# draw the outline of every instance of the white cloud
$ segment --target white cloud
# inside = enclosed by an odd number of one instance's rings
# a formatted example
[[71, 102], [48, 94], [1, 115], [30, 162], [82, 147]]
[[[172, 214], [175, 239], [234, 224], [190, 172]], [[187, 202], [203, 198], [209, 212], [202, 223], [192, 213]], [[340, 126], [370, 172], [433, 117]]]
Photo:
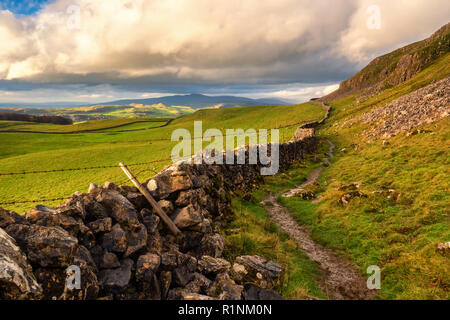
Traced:
[[[343, 34], [339, 42], [338, 49], [339, 53], [353, 61], [359, 62], [363, 64], [382, 53], [388, 52], [394, 49], [428, 37], [435, 31], [446, 23], [450, 22], [450, 2], [441, 0], [397, 0], [393, 1], [377, 0], [359, 0], [358, 8], [353, 15], [350, 21], [350, 27]], [[374, 13], [366, 10], [371, 6], [375, 6], [379, 8], [380, 28], [368, 28], [367, 21]]]
[[[376, 53], [392, 49], [400, 44], [423, 38], [448, 21], [450, 5], [447, 0], [400, 0], [392, 1], [370, 0], [320, 0], [233, 0], [223, 1], [201, 0], [74, 0], [57, 0], [45, 6], [38, 15], [31, 17], [15, 17], [8, 11], [0, 11], [0, 79], [17, 79], [46, 82], [81, 83], [88, 80], [97, 83], [126, 82], [131, 79], [142, 82], [171, 83], [270, 83], [305, 81], [313, 82], [337, 80], [354, 71], [348, 60], [365, 63]], [[367, 29], [367, 7], [371, 4], [379, 4], [382, 10], [382, 28], [376, 31]], [[67, 13], [67, 8], [75, 4], [80, 6], [80, 30], [68, 27], [68, 20], [74, 18]]]
[[324, 96], [336, 90], [339, 86], [339, 84], [332, 84], [322, 85], [318, 84], [312, 85], [299, 84], [282, 85], [278, 85], [273, 88], [269, 91], [265, 90], [254, 91], [256, 92], [240, 94], [250, 98], [277, 98], [288, 102], [295, 103], [299, 103], [307, 101], [312, 98], [316, 98]]
[[146, 93], [140, 94], [140, 97], [143, 98], [156, 98], [169, 95], [170, 94], [165, 93], [155, 92], [150, 92]]

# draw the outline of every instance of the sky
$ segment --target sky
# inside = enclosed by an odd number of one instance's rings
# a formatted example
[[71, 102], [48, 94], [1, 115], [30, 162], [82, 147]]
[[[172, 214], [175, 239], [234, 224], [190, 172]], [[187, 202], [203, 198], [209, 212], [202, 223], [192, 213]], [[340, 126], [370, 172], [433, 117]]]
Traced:
[[95, 103], [125, 98], [146, 98], [172, 94], [200, 93], [212, 95], [237, 95], [255, 98], [271, 97], [293, 102], [300, 102], [329, 93], [337, 88], [339, 82], [351, 76], [376, 57], [412, 42], [424, 39], [450, 20], [450, 2], [446, 0], [194, 0], [38, 0], [31, 1], [0, 0], [0, 103], [37, 103], [65, 101]]

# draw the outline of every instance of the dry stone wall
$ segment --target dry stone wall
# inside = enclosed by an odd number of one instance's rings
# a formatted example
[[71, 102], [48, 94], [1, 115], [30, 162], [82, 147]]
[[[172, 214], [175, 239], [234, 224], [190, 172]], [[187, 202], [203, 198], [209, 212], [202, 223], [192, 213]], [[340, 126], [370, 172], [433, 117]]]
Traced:
[[[185, 163], [177, 163], [169, 166], [144, 184], [163, 210], [167, 213], [182, 232], [181, 238], [173, 236], [141, 193], [134, 187], [117, 185], [108, 182], [101, 186], [91, 184], [87, 193], [76, 193], [59, 207], [53, 208], [39, 205], [22, 215], [0, 208], [0, 270], [8, 270], [0, 273], [0, 299], [96, 299], [100, 297], [115, 299], [282, 299], [272, 289], [279, 284], [283, 271], [279, 265], [257, 256], [239, 257], [233, 265], [222, 258], [224, 240], [217, 228], [232, 217], [231, 194], [237, 190], [245, 192], [255, 189], [262, 180], [260, 164], [248, 164], [249, 147], [235, 151], [235, 155], [245, 150], [246, 165], [230, 164], [216, 165]], [[279, 164], [282, 169], [316, 149], [316, 140], [311, 129], [300, 128], [290, 142], [279, 145]], [[81, 285], [72, 289], [67, 284], [69, 266], [79, 266]]]

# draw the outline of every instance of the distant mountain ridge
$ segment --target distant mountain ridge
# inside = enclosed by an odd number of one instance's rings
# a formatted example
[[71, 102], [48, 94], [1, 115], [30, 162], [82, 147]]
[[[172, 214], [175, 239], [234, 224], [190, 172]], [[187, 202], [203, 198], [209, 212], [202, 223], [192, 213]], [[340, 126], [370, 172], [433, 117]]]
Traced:
[[67, 102], [21, 103], [17, 102], [11, 103], [0, 103], [0, 108], [8, 109], [9, 108], [36, 108], [40, 109], [55, 108], [71, 108], [93, 106], [127, 106], [135, 104], [148, 105], [153, 105], [162, 104], [167, 107], [176, 106], [186, 106], [194, 109], [198, 109], [210, 107], [214, 107], [219, 105], [223, 108], [231, 107], [244, 106], [273, 105], [287, 105], [292, 103], [279, 99], [269, 98], [255, 99], [237, 96], [211, 96], [195, 93], [190, 94], [165, 96], [155, 98], [133, 99], [123, 99], [112, 101], [92, 104], [87, 102]]
[[16, 105], [11, 105], [4, 109], [0, 103], [0, 112], [10, 113], [25, 114], [37, 116], [48, 116], [53, 115], [66, 117], [71, 119], [75, 122], [90, 120], [106, 119], [111, 118], [155, 117], [166, 117], [171, 118], [194, 112], [199, 109], [208, 108], [225, 108], [241, 106], [246, 107], [266, 105], [287, 105], [287, 102], [277, 99], [254, 99], [232, 96], [208, 96], [200, 94], [191, 94], [187, 95], [178, 95], [144, 99], [126, 99], [81, 106], [60, 108], [52, 107], [28, 107], [24, 104], [21, 108]]
[[219, 105], [223, 108], [230, 107], [245, 106], [268, 105], [284, 105], [289, 104], [283, 100], [271, 98], [259, 99], [254, 99], [236, 96], [207, 96], [207, 95], [192, 93], [194, 94], [180, 95], [166, 96], [154, 98], [140, 99], [124, 99], [102, 103], [98, 103], [94, 105], [129, 105], [133, 104], [152, 105], [161, 103], [167, 106], [187, 106], [196, 109], [204, 108]]

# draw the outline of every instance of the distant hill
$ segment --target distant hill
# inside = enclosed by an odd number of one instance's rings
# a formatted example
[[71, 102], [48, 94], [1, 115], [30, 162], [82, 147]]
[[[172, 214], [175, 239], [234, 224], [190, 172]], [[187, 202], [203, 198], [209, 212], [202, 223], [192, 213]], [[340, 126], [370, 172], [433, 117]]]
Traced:
[[76, 122], [92, 120], [119, 118], [152, 117], [167, 117], [171, 118], [194, 112], [198, 109], [211, 108], [225, 108], [241, 106], [243, 107], [252, 106], [283, 105], [287, 105], [287, 102], [277, 99], [255, 99], [233, 96], [208, 96], [200, 94], [187, 94], [145, 99], [126, 99], [89, 105], [85, 104], [82, 106], [73, 106], [73, 103], [68, 103], [66, 107], [63, 107], [50, 104], [46, 106], [45, 104], [0, 104], [0, 112], [5, 112], [21, 114], [26, 114], [38, 116], [49, 116], [53, 115], [58, 116], [67, 117]]
[[376, 58], [367, 66], [348, 80], [343, 81], [340, 85], [339, 89], [322, 98], [323, 101], [327, 102], [344, 97], [351, 94], [358, 93], [362, 97], [367, 97], [402, 83], [410, 79], [424, 69], [433, 62], [450, 51], [450, 22], [441, 28], [427, 39], [414, 43], [396, 50], [392, 52]]
[[73, 123], [74, 122], [70, 119], [59, 116], [38, 116], [21, 113], [4, 112], [0, 112], [0, 120], [17, 121], [33, 122], [44, 123], [50, 123], [54, 124], [69, 125]]
[[289, 103], [279, 99], [255, 99], [233, 96], [210, 96], [199, 94], [189, 94], [185, 95], [178, 95], [144, 99], [125, 99], [101, 103], [96, 105], [128, 105], [137, 104], [148, 105], [163, 104], [166, 106], [187, 106], [195, 109], [199, 109], [209, 107], [220, 106], [221, 108], [241, 106], [272, 105], [285, 105]]

